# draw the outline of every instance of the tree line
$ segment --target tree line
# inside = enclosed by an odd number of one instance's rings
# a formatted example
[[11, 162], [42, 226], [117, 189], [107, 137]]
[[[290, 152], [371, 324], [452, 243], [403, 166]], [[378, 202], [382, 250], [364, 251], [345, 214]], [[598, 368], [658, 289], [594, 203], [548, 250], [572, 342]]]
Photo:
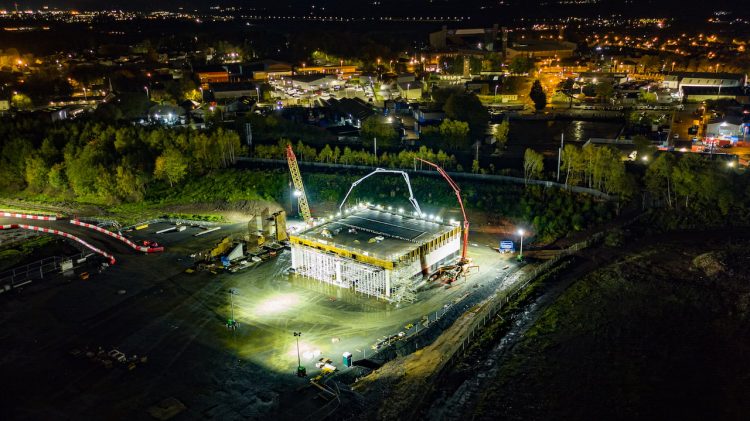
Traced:
[[78, 200], [102, 203], [132, 202], [143, 199], [147, 184], [157, 180], [174, 185], [189, 175], [201, 175], [215, 169], [231, 166], [242, 151], [238, 134], [222, 129], [203, 131], [106, 124], [95, 122], [72, 122], [53, 124], [40, 124], [28, 118], [0, 122], [0, 134], [2, 154], [0, 158], [0, 188], [5, 192], [26, 192], [61, 198], [72, 197]]
[[342, 149], [338, 146], [325, 145], [319, 152], [315, 147], [307, 145], [300, 141], [295, 144], [287, 139], [281, 139], [277, 144], [267, 145], [256, 145], [254, 151], [256, 158], [273, 159], [286, 159], [286, 146], [292, 144], [297, 158], [303, 161], [352, 165], [379, 166], [393, 168], [408, 168], [419, 167], [418, 158], [437, 163], [446, 169], [462, 171], [462, 166], [458, 164], [454, 155], [449, 155], [441, 150], [435, 151], [424, 146], [415, 151], [407, 150], [402, 150], [397, 153], [384, 152], [378, 155], [363, 149], [353, 149], [347, 146]]

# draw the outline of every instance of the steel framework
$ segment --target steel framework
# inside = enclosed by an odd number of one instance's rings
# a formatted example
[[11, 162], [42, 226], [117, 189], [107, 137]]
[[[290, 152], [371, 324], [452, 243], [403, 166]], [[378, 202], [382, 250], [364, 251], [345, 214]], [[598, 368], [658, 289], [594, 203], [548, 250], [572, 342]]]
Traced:
[[293, 244], [292, 249], [292, 263], [298, 274], [341, 287], [354, 290], [361, 293], [381, 298], [388, 298], [390, 294], [390, 274], [385, 270], [379, 267], [343, 258], [334, 254], [312, 248]]
[[291, 146], [287, 144], [286, 153], [289, 167], [293, 183], [297, 192], [299, 192], [298, 197], [299, 208], [304, 220], [308, 224], [312, 222], [312, 218], [302, 179], [296, 157]]
[[415, 209], [420, 215], [422, 214], [421, 210], [417, 201], [413, 194], [413, 192], [408, 174], [406, 172], [397, 170], [391, 170], [380, 168], [376, 168], [374, 171], [368, 174], [354, 182], [351, 186], [341, 203], [339, 207], [339, 211], [341, 211], [349, 196], [355, 187], [368, 178], [373, 175], [381, 173], [388, 173], [401, 174], [405, 181], [408, 188], [409, 194], [409, 201]]

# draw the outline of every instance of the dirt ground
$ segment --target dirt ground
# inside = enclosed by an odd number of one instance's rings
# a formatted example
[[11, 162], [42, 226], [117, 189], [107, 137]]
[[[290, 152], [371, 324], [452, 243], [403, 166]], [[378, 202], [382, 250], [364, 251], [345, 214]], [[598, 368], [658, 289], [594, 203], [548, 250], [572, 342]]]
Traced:
[[544, 309], [524, 334], [512, 344], [504, 344], [508, 349], [496, 363], [499, 368], [484, 384], [478, 398], [463, 407], [463, 417], [470, 413], [476, 419], [712, 419], [747, 419], [750, 414], [750, 382], [750, 365], [746, 362], [750, 348], [750, 332], [747, 327], [750, 316], [750, 260], [746, 253], [749, 243], [747, 230], [725, 230], [709, 232], [679, 232], [647, 238], [634, 231], [622, 248], [603, 248], [604, 252], [619, 255], [614, 261], [599, 255], [600, 265], [578, 279], [552, 304]]

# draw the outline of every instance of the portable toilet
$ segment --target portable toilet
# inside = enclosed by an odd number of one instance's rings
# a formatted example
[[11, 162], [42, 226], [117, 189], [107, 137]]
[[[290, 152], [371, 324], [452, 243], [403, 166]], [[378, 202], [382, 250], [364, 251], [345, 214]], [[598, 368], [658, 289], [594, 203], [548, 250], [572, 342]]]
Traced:
[[347, 367], [351, 367], [352, 365], [352, 354], [349, 352], [344, 352], [343, 355], [343, 365]]

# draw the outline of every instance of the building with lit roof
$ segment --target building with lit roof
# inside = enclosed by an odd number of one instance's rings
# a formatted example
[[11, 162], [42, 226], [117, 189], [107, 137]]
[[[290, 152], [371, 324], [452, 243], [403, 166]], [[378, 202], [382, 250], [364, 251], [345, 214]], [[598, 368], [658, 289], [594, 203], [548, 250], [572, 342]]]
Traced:
[[292, 266], [296, 274], [308, 277], [357, 292], [393, 301], [398, 301], [409, 295], [416, 283], [441, 265], [451, 262], [458, 256], [461, 244], [461, 227], [456, 223], [447, 223], [434, 216], [381, 207], [361, 205], [347, 210], [312, 227], [290, 236], [292, 255]]

